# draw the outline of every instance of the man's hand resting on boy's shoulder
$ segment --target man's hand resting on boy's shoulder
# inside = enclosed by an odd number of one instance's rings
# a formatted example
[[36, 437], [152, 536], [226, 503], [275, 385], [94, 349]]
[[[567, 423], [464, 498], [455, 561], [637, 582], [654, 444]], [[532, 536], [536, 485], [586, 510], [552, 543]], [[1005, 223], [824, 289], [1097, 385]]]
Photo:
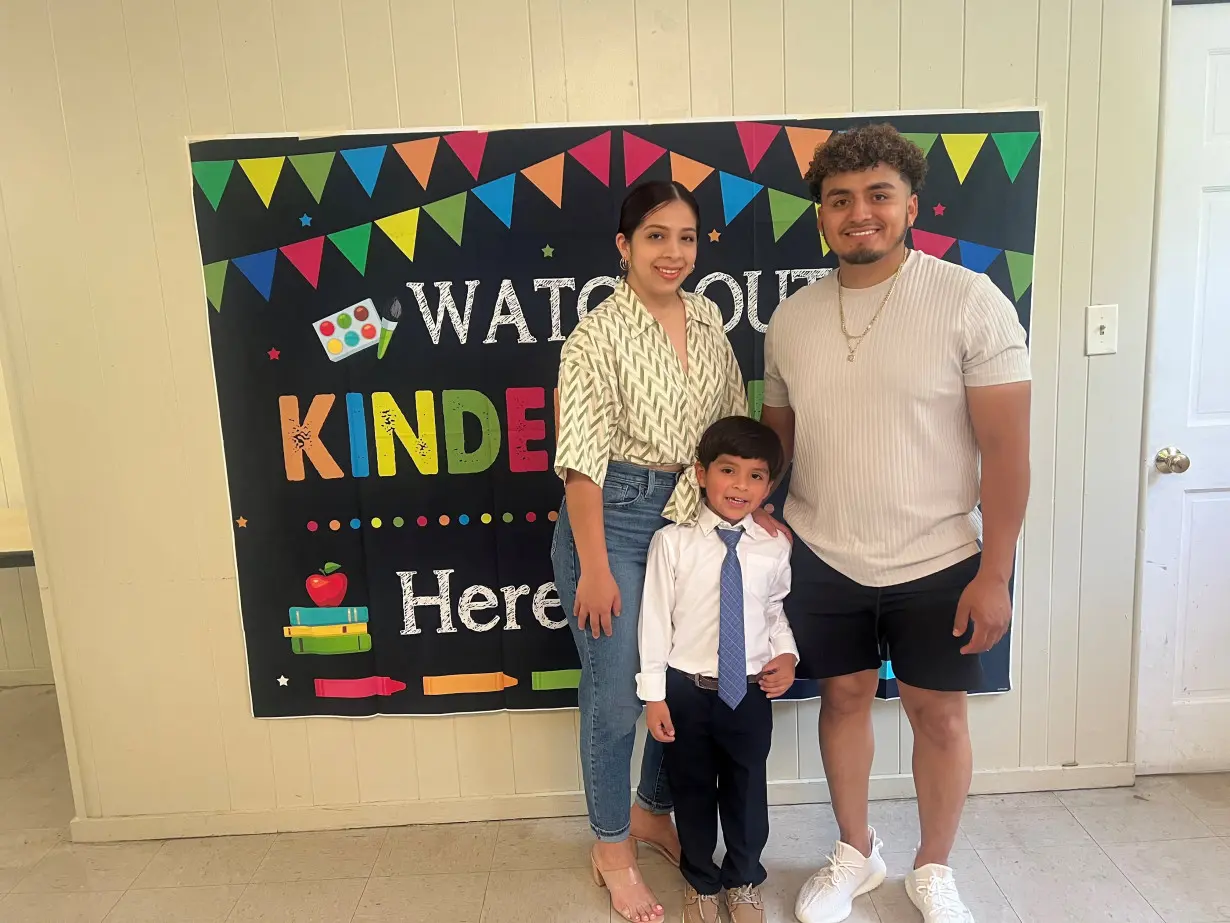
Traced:
[[768, 698], [773, 699], [779, 697], [785, 693], [793, 683], [795, 678], [795, 658], [793, 654], [785, 653], [772, 659], [763, 669], [759, 685]]
[[668, 706], [665, 701], [648, 702], [646, 708], [646, 720], [649, 732], [658, 741], [664, 743], [672, 743], [676, 737]]

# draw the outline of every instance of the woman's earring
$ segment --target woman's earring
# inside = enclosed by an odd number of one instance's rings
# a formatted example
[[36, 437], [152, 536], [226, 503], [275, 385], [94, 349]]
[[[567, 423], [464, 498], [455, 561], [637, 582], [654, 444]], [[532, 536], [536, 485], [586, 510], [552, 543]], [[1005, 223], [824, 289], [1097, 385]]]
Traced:
[[629, 269], [629, 265], [628, 261], [626, 257], [621, 257], [619, 267], [622, 272], [626, 274]]

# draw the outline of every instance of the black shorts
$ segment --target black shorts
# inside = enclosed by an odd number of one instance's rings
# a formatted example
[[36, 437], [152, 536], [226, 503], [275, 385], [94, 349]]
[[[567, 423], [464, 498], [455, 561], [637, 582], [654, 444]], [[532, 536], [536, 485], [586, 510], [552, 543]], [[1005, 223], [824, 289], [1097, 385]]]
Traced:
[[979, 553], [940, 572], [903, 584], [881, 588], [865, 587], [840, 573], [819, 558], [801, 539], [795, 539], [792, 554], [792, 589], [785, 601], [785, 611], [801, 655], [796, 676], [818, 680], [879, 669], [883, 660], [891, 660], [893, 672], [901, 682], [926, 690], [971, 692], [980, 688], [984, 681], [980, 657], [959, 651], [973, 635], [972, 621], [962, 638], [952, 635], [959, 598], [979, 570]]

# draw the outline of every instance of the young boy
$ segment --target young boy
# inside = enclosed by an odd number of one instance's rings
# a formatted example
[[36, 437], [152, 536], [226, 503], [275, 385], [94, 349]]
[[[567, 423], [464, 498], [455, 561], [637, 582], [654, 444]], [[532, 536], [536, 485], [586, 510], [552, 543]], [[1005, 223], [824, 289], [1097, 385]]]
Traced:
[[[718, 421], [701, 437], [696, 471], [706, 499], [695, 524], [671, 524], [656, 533], [650, 544], [639, 627], [640, 672], [637, 676], [638, 696], [647, 703], [647, 722], [652, 736], [666, 744], [665, 765], [672, 793], [681, 848], [680, 868], [686, 883], [683, 923], [716, 923], [719, 913], [718, 896], [723, 887], [732, 923], [762, 923], [764, 916], [759, 887], [767, 877], [760, 858], [768, 836], [766, 764], [772, 737], [771, 700], [783, 694], [793, 682], [798, 653], [781, 605], [790, 588], [790, 540], [783, 534], [773, 537], [751, 519], [784, 467], [783, 447], [773, 430], [749, 417], [729, 417]], [[719, 815], [727, 851], [720, 870], [713, 860]]]

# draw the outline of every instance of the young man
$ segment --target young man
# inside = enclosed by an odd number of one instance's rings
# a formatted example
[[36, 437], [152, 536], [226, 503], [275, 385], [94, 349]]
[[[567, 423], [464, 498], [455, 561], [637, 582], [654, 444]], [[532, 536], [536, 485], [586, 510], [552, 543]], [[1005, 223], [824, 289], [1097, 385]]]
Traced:
[[854, 898], [877, 887], [886, 877], [880, 842], [868, 824], [868, 790], [874, 747], [871, 713], [882, 655], [890, 655], [914, 738], [913, 764], [922, 837], [906, 890], [927, 923], [972, 923], [948, 865], [973, 770], [966, 695], [983, 680], [979, 657], [1006, 634], [1012, 612], [1008, 586], [1028, 492], [1030, 376], [1025, 335], [1012, 305], [987, 277], [905, 247], [927, 165], [922, 152], [888, 125], [870, 125], [835, 135], [817, 150], [808, 177], [824, 237], [839, 259], [839, 270], [788, 299], [774, 312], [766, 336], [763, 420], [778, 432], [794, 470], [784, 514], [795, 534], [792, 593], [784, 606], [801, 651], [799, 675], [823, 680], [819, 740], [841, 838], [828, 864], [802, 886], [795, 909], [801, 923], [837, 923], [850, 915]]
[[[784, 468], [783, 448], [773, 430], [748, 417], [727, 417], [712, 425], [699, 442], [697, 472], [706, 500], [694, 524], [671, 524], [655, 534], [650, 546], [639, 628], [641, 670], [637, 677], [638, 696], [647, 702], [646, 720], [651, 734], [666, 745], [664, 757], [681, 845], [680, 869], [686, 881], [684, 923], [717, 923], [719, 911], [718, 894], [724, 887], [731, 923], [763, 923], [763, 903], [758, 889], [767, 875], [759, 859], [768, 838], [767, 763], [772, 734], [771, 701], [792, 685], [798, 653], [781, 605], [790, 588], [790, 541], [785, 534], [771, 535], [751, 518]], [[719, 815], [727, 851], [721, 869], [713, 861]]]

